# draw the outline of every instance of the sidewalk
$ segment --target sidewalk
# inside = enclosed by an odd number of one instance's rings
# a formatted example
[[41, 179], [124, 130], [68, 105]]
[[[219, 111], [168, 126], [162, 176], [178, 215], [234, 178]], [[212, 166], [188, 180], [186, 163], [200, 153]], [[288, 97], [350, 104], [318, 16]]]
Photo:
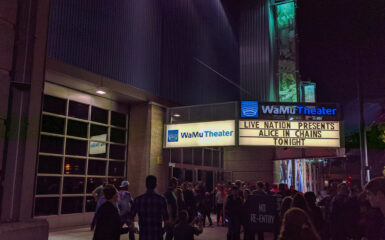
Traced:
[[[49, 240], [91, 240], [93, 236], [93, 232], [90, 230], [89, 226], [78, 227], [78, 228], [62, 230], [57, 231], [53, 231], [49, 233]], [[215, 217], [212, 217], [214, 226], [212, 227], [205, 227], [202, 234], [195, 236], [194, 240], [226, 240], [227, 227], [217, 226], [216, 225]], [[273, 235], [270, 233], [265, 233], [265, 240], [273, 240]], [[123, 234], [125, 235], [121, 235], [121, 240], [128, 240], [128, 234]], [[137, 233], [135, 239], [139, 240], [139, 235], [138, 237]], [[243, 239], [243, 234], [241, 234], [241, 239]], [[256, 240], [259, 238], [256, 235]]]
[[[93, 236], [93, 232], [89, 230], [89, 227], [78, 228], [74, 229], [58, 231], [49, 233], [49, 240], [91, 240]], [[227, 227], [220, 227], [214, 226], [216, 227], [206, 227], [201, 235], [195, 237], [195, 240], [226, 240]], [[265, 233], [265, 240], [272, 240], [273, 238], [272, 234], [268, 233]], [[121, 235], [121, 240], [128, 240], [128, 234], [123, 234], [125, 235]], [[137, 234], [135, 239], [140, 239]], [[243, 234], [241, 234], [241, 239], [243, 239]]]
[[[93, 232], [89, 230], [89, 227], [83, 227], [81, 228], [71, 229], [67, 230], [63, 230], [49, 233], [49, 240], [91, 240], [93, 236]], [[225, 240], [226, 238], [227, 229], [224, 227], [207, 227], [201, 235], [195, 237], [196, 240]], [[125, 235], [121, 235], [121, 240], [128, 240], [128, 234], [123, 234]], [[139, 237], [137, 234], [135, 239], [139, 239]]]

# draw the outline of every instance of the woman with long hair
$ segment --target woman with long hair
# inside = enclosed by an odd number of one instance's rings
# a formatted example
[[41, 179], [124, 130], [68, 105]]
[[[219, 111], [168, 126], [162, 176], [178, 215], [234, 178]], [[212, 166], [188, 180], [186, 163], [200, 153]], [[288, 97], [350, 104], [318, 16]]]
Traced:
[[283, 221], [280, 233], [278, 240], [321, 240], [321, 239], [313, 225], [311, 220], [308, 214], [304, 210], [295, 207], [288, 210], [283, 217]]

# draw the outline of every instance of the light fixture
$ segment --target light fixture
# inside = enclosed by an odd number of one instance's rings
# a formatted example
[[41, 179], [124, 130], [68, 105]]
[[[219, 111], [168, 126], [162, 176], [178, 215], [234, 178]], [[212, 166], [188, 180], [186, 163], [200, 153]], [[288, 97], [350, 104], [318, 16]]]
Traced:
[[180, 117], [181, 115], [177, 113], [173, 114], [173, 117]]
[[102, 90], [97, 90], [96, 93], [102, 95], [106, 94], [106, 92]]

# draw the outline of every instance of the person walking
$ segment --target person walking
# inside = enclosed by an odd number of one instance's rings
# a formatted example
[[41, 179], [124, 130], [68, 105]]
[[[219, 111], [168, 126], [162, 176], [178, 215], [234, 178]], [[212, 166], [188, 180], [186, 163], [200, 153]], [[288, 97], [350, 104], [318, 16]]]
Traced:
[[243, 202], [239, 195], [239, 190], [237, 186], [233, 184], [231, 193], [227, 198], [225, 202], [225, 219], [228, 220], [228, 227], [227, 240], [240, 240], [240, 234], [242, 215], [242, 208]]
[[118, 194], [116, 188], [112, 185], [105, 185], [103, 188], [103, 194], [106, 201], [100, 207], [96, 213], [95, 218], [95, 229], [94, 233], [93, 240], [119, 240], [120, 238], [121, 223], [120, 219], [119, 212], [116, 206], [116, 203], [118, 199]]
[[212, 206], [213, 206], [212, 202], [212, 198], [210, 193], [208, 192], [206, 192], [203, 200], [202, 201], [201, 208], [203, 219], [203, 226], [205, 226], [206, 218], [207, 216], [209, 223], [210, 228], [213, 224], [212, 223], [211, 215], [210, 217]]
[[118, 191], [119, 199], [118, 204], [121, 221], [121, 226], [122, 228], [125, 223], [129, 228], [129, 240], [135, 240], [134, 220], [131, 216], [131, 211], [133, 203], [132, 197], [130, 193], [128, 190], [129, 182], [125, 180], [123, 181], [122, 181], [119, 187], [119, 193]]
[[183, 194], [187, 210], [189, 214], [189, 222], [191, 222], [194, 218], [196, 215], [196, 203], [193, 191], [191, 190], [192, 188], [191, 184], [188, 182], [184, 182], [182, 186], [183, 190]]
[[154, 192], [157, 185], [157, 178], [151, 174], [146, 177], [146, 185], [147, 191], [143, 194], [134, 199], [133, 211], [132, 212], [132, 217], [135, 217], [137, 213], [139, 220], [139, 240], [162, 240], [163, 236], [162, 221], [167, 225], [168, 221], [167, 203], [164, 197]]
[[91, 228], [91, 231], [93, 231], [95, 226], [95, 220], [96, 214], [100, 206], [106, 202], [106, 200], [104, 197], [103, 190], [104, 186], [108, 185], [107, 184], [107, 181], [103, 181], [103, 183], [97, 187], [92, 191], [92, 195], [94, 198], [96, 203], [95, 212], [90, 228]]
[[176, 222], [178, 209], [177, 199], [175, 191], [177, 187], [178, 183], [178, 181], [175, 177], [171, 177], [173, 178], [170, 178], [168, 184], [168, 188], [164, 195], [165, 198], [167, 202], [167, 208], [169, 217], [169, 221], [170, 225], [166, 227], [166, 236], [165, 240], [169, 240], [173, 239], [173, 226]]

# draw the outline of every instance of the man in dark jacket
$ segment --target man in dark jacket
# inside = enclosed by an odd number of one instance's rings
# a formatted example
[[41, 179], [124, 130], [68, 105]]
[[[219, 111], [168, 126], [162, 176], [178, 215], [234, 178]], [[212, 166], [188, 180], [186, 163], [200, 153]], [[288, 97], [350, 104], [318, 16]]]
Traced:
[[202, 214], [203, 218], [203, 226], [205, 226], [206, 218], [207, 217], [209, 222], [209, 226], [212, 226], [212, 220], [210, 214], [211, 214], [211, 210], [213, 205], [212, 197], [210, 193], [208, 192], [206, 192], [203, 200], [202, 201], [201, 207], [200, 210]]
[[228, 227], [227, 240], [240, 240], [240, 234], [242, 215], [242, 200], [239, 195], [239, 190], [237, 186], [233, 184], [231, 193], [227, 198], [225, 204], [226, 220], [228, 220]]
[[93, 240], [120, 240], [120, 218], [118, 210], [116, 206], [116, 203], [118, 199], [118, 194], [116, 188], [112, 185], [106, 185], [103, 189], [104, 196], [107, 201], [102, 205], [101, 205], [96, 214], [95, 219], [96, 225]]
[[191, 190], [190, 183], [186, 182], [184, 182], [182, 186], [183, 190], [183, 193], [185, 202], [189, 216], [189, 222], [190, 222], [195, 218], [196, 214], [196, 203], [194, 195], [192, 191]]

